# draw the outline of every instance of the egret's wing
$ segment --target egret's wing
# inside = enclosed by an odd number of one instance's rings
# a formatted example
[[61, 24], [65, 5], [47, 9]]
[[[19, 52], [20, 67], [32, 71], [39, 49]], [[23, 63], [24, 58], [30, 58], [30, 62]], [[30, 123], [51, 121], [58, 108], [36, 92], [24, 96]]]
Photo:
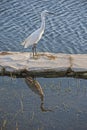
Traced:
[[26, 39], [25, 41], [20, 44], [24, 46], [26, 42]]
[[30, 35], [30, 36], [26, 38], [24, 42], [20, 44], [24, 46], [24, 48], [27, 48], [29, 46], [33, 45], [33, 44], [38, 42], [39, 40], [40, 33], [40, 29], [37, 30]]
[[25, 39], [24, 42], [23, 42], [20, 44], [24, 46], [24, 48], [28, 48], [27, 47], [32, 45], [33, 44], [31, 39], [31, 35]]

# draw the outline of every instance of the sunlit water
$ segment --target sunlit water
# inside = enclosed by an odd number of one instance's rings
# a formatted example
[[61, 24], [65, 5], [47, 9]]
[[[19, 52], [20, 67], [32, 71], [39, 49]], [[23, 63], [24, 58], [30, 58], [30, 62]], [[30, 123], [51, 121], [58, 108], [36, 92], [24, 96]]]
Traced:
[[[72, 79], [61, 78], [51, 79], [37, 78], [44, 92], [44, 99], [43, 104], [39, 96], [32, 92], [30, 88], [25, 83], [24, 79], [13, 79], [6, 77], [0, 77], [0, 129], [3, 130], [3, 129], [10, 130], [10, 129], [19, 130], [65, 130], [87, 130], [87, 81], [85, 80], [76, 79], [70, 78]], [[57, 53], [86, 53], [87, 55], [87, 0], [42, 0], [43, 1], [37, 0], [0, 0], [0, 51], [31, 51], [31, 48], [25, 49], [20, 44], [25, 38], [39, 27], [40, 27], [41, 21], [40, 13], [45, 9], [55, 13], [55, 16], [46, 16], [46, 25], [45, 32], [37, 47], [37, 51], [47, 51]]]

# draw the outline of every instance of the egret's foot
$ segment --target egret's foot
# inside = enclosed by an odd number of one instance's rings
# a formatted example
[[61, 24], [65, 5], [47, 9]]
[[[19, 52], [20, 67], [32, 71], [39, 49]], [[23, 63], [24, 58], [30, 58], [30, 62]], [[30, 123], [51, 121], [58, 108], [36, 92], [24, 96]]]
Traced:
[[35, 55], [33, 58], [33, 59], [37, 60], [38, 58], [39, 57]]
[[35, 50], [35, 55], [37, 55], [37, 52]]
[[39, 58], [37, 52], [33, 57], [33, 59], [38, 59]]
[[38, 55], [32, 55], [31, 54], [30, 59], [37, 59], [38, 57]]

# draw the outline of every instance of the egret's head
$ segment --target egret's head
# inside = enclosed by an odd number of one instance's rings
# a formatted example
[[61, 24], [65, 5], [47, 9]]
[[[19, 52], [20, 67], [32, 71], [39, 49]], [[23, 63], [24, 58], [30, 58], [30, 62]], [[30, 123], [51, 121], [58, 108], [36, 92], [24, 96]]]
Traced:
[[44, 17], [45, 17], [45, 15], [49, 14], [53, 14], [53, 13], [46, 10], [44, 10], [43, 12], [42, 10], [41, 16]]

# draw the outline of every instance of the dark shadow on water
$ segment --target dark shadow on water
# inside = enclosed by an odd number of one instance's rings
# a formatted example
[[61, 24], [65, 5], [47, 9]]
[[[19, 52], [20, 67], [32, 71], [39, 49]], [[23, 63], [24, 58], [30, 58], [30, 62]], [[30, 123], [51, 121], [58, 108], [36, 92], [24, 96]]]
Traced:
[[40, 108], [42, 112], [45, 112], [52, 111], [54, 110], [48, 109], [47, 110], [44, 106], [44, 93], [42, 88], [38, 81], [34, 78], [30, 77], [26, 77], [25, 80], [25, 81], [27, 85], [35, 94], [39, 95], [41, 101]]

